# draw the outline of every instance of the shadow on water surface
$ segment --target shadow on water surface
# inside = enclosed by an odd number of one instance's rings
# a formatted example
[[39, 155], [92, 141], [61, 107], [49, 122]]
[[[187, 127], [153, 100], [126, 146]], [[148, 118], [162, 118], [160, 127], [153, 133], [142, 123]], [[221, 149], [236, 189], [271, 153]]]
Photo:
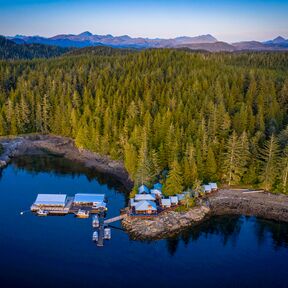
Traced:
[[98, 172], [96, 169], [87, 167], [81, 163], [74, 161], [66, 159], [60, 156], [48, 155], [43, 155], [39, 156], [35, 155], [31, 156], [21, 156], [14, 159], [11, 164], [19, 170], [25, 170], [36, 174], [42, 172], [53, 174], [60, 176], [64, 176], [68, 175], [74, 177], [82, 175], [86, 176], [89, 182], [96, 180], [102, 185], [106, 185], [110, 188], [113, 188], [120, 192], [127, 194], [127, 190], [121, 183], [111, 176], [107, 174]]

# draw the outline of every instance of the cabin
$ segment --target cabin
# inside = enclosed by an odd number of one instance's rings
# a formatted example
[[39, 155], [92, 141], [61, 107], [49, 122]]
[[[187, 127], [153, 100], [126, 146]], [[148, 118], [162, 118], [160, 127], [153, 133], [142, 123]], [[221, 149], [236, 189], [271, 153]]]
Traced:
[[161, 190], [155, 189], [151, 189], [151, 195], [155, 195], [153, 196], [160, 198], [162, 197], [162, 193]]
[[178, 194], [176, 195], [178, 199], [179, 202], [183, 202], [185, 198], [185, 194], [184, 193], [182, 194]]
[[159, 183], [155, 183], [153, 186], [153, 190], [154, 189], [162, 191], [163, 184], [162, 186], [162, 184], [158, 182]]
[[65, 194], [38, 194], [38, 195], [33, 205], [34, 206], [40, 208], [54, 207], [61, 208], [61, 207], [64, 208], [67, 202], [67, 195]]
[[50, 214], [65, 214], [69, 213], [69, 206], [68, 201], [69, 202], [66, 194], [38, 194], [37, 198], [33, 204], [30, 209], [32, 212], [36, 212], [44, 210]]
[[178, 197], [176, 196], [170, 196], [169, 198], [171, 202], [171, 206], [175, 206], [178, 205]]
[[143, 201], [155, 201], [156, 199], [155, 195], [149, 194], [136, 194], [134, 199], [136, 202]]
[[130, 207], [134, 207], [138, 204], [137, 203], [134, 199], [135, 198], [131, 198], [129, 201], [129, 202]]
[[212, 190], [210, 185], [203, 185], [202, 188], [203, 192], [207, 193], [211, 193]]
[[217, 183], [211, 182], [209, 184], [211, 188], [212, 191], [214, 192], [218, 190], [218, 188]]
[[[105, 201], [105, 194], [84, 194], [78, 193], [77, 195], [76, 193], [73, 202], [73, 204], [76, 206], [84, 206], [101, 207], [101, 205], [104, 205]], [[106, 205], [105, 206], [106, 208]]]
[[170, 208], [171, 206], [171, 200], [169, 199], [161, 199], [161, 207], [164, 208]]
[[138, 189], [138, 194], [149, 194], [149, 188], [145, 185], [141, 185]]
[[140, 214], [150, 215], [154, 215], [157, 214], [157, 210], [156, 203], [152, 201], [148, 201], [144, 200], [146, 201], [139, 201], [135, 207], [135, 213], [139, 215]]

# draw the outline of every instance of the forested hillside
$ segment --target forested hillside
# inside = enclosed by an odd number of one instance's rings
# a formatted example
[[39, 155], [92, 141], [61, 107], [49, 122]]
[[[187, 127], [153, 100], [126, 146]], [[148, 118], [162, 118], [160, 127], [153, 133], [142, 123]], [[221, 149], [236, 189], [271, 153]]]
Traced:
[[288, 53], [276, 53], [204, 54], [164, 49], [162, 50], [150, 50], [124, 55], [63, 57], [58, 59], [23, 61], [12, 63], [5, 61], [0, 62], [0, 135], [16, 134], [32, 132], [51, 133], [72, 137], [78, 146], [124, 161], [125, 167], [136, 184], [141, 182], [148, 183], [164, 170], [169, 170], [170, 184], [165, 188], [168, 195], [176, 187], [190, 187], [201, 181], [220, 181], [231, 185], [240, 184], [249, 184], [261, 186], [267, 190], [287, 192], [288, 164], [288, 113]]
[[61, 55], [71, 50], [70, 48], [65, 48], [53, 46], [44, 45], [40, 44], [17, 44], [9, 40], [2, 36], [0, 36], [0, 59], [11, 59], [15, 60], [20, 59], [46, 58], [56, 57]]

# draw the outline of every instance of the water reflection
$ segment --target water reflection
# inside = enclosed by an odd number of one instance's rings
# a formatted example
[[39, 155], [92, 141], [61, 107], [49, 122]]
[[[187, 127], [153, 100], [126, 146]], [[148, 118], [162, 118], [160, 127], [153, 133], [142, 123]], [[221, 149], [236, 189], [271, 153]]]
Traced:
[[127, 194], [127, 190], [121, 182], [116, 180], [115, 178], [105, 173], [101, 173], [92, 168], [85, 167], [84, 165], [78, 162], [66, 159], [62, 157], [49, 155], [39, 156], [21, 156], [13, 159], [12, 165], [19, 170], [29, 171], [32, 174], [36, 174], [40, 172], [46, 172], [44, 173], [54, 174], [58, 176], [64, 176], [68, 175], [73, 178], [82, 175], [86, 175], [89, 182], [96, 180], [102, 185], [107, 185], [109, 189], [113, 188], [120, 192]]
[[167, 248], [171, 256], [175, 254], [181, 240], [187, 246], [192, 243], [199, 241], [199, 238], [203, 238], [207, 239], [216, 234], [224, 247], [229, 244], [236, 248], [240, 233], [243, 225], [252, 222], [253, 224], [251, 229], [255, 232], [255, 235], [259, 245], [263, 245], [266, 244], [267, 238], [271, 237], [275, 249], [279, 249], [281, 247], [288, 247], [288, 224], [284, 223], [244, 216], [216, 216], [198, 225], [192, 227], [175, 236], [171, 237], [167, 239]]

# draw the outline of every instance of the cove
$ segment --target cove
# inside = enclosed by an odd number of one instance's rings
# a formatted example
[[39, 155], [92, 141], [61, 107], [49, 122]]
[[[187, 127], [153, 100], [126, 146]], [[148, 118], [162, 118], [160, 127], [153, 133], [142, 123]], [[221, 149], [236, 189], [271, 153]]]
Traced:
[[256, 287], [287, 287], [288, 224], [242, 216], [228, 216], [214, 217], [198, 226], [188, 229], [174, 237], [156, 241], [139, 241], [130, 239], [128, 234], [121, 230], [121, 226], [118, 222], [112, 230], [112, 239], [99, 249], [91, 240], [92, 232], [91, 219], [77, 219], [70, 215], [63, 217], [37, 217], [28, 212], [21, 216], [20, 212], [28, 209], [38, 193], [64, 193], [71, 195], [78, 193], [105, 193], [109, 201], [107, 218], [119, 215], [119, 210], [127, 204], [127, 192], [121, 183], [115, 181], [112, 177], [59, 157], [44, 156], [38, 157], [18, 157], [1, 172], [0, 185], [1, 206], [0, 213], [0, 247], [1, 253], [0, 276], [2, 287], [72, 287], [76, 286], [89, 287], [103, 286], [110, 287], [174, 287], [178, 285], [200, 287]]

